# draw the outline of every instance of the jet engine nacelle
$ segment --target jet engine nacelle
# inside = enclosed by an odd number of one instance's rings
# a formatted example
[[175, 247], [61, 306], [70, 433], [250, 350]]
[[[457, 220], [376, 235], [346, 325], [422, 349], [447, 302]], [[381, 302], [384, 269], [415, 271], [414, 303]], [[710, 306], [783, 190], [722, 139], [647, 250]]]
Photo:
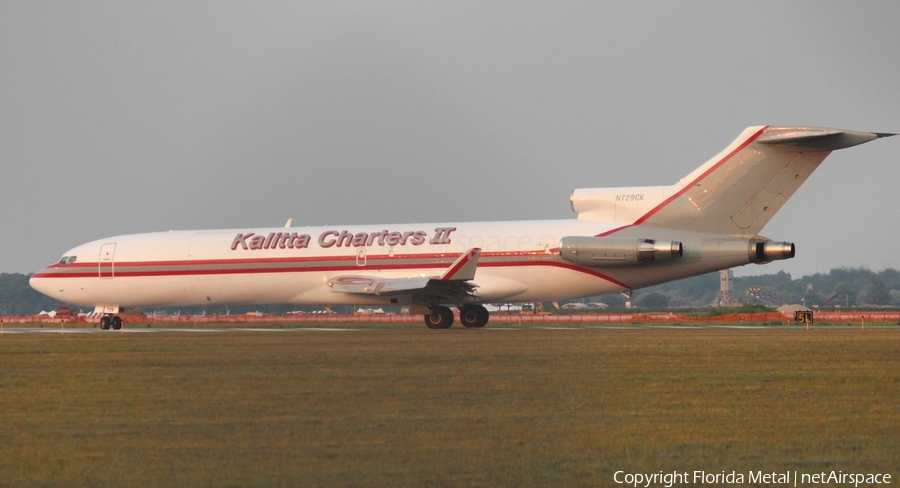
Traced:
[[777, 260], [789, 259], [795, 257], [795, 247], [793, 243], [786, 242], [766, 241], [762, 242], [756, 241], [751, 241], [750, 255], [750, 259], [752, 263], [762, 264]]
[[594, 266], [619, 266], [671, 259], [683, 256], [683, 247], [681, 243], [676, 241], [657, 241], [650, 239], [639, 239], [631, 238], [570, 236], [560, 239], [559, 254], [564, 260], [579, 264]]

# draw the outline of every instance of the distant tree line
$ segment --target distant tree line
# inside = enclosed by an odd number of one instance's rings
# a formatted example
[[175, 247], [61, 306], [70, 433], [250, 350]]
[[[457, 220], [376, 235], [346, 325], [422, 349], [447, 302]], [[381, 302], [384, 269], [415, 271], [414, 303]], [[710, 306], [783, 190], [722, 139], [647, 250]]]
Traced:
[[[818, 273], [793, 280], [789, 273], [782, 272], [753, 276], [735, 277], [732, 298], [741, 301], [749, 288], [757, 288], [766, 294], [778, 298], [787, 303], [802, 303], [810, 307], [844, 307], [889, 306], [900, 307], [900, 271], [890, 269], [874, 272], [865, 268], [836, 268], [827, 273]], [[720, 294], [719, 272], [717, 272], [637, 290], [633, 296], [635, 305], [643, 307], [694, 307], [710, 305]]]
[[29, 286], [30, 275], [14, 273], [0, 273], [0, 315], [34, 315], [43, 310], [49, 311], [57, 308], [62, 303], [39, 293]]
[[[827, 273], [818, 273], [796, 279], [786, 272], [734, 278], [733, 298], [741, 300], [749, 288], [756, 288], [787, 303], [804, 303], [810, 307], [826, 306], [831, 307], [900, 306], [900, 271], [890, 269], [874, 272], [865, 268], [836, 268]], [[720, 292], [719, 272], [715, 272], [634, 291], [632, 298], [633, 305], [644, 308], [705, 307], [714, 301]], [[63, 303], [38, 293], [29, 286], [30, 275], [14, 273], [0, 273], [0, 315], [35, 315], [42, 311], [54, 310]], [[297, 310], [309, 311], [323, 307], [309, 307], [286, 304], [263, 305], [182, 307], [178, 308], [166, 307], [144, 309], [145, 314], [157, 311], [172, 313], [176, 311], [187, 314], [203, 313], [240, 314], [255, 311], [266, 313], [284, 313]], [[614, 309], [625, 307], [626, 298], [618, 293], [576, 300], [585, 303], [602, 302]], [[346, 313], [354, 311], [355, 307], [333, 307], [335, 312]]]
[[[42, 311], [52, 311], [63, 305], [67, 304], [41, 294], [30, 287], [29, 282], [31, 275], [15, 273], [0, 273], [0, 316], [11, 315], [29, 316], [38, 314]], [[169, 314], [177, 312], [184, 314], [245, 314], [249, 312], [259, 312], [267, 314], [282, 314], [298, 310], [306, 312], [323, 309], [323, 307], [301, 306], [290, 304], [267, 304], [263, 305], [206, 306], [184, 307], [154, 307], [143, 309], [142, 312], [149, 314], [157, 311]], [[357, 307], [345, 307], [331, 307], [337, 313], [353, 313]], [[82, 311], [89, 312], [93, 309], [89, 308]]]

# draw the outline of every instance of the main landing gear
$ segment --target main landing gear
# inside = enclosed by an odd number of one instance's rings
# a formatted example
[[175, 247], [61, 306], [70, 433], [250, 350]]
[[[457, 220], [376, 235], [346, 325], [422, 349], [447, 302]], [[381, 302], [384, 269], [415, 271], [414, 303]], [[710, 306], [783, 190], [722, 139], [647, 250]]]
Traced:
[[100, 320], [100, 328], [103, 330], [109, 330], [111, 326], [113, 330], [121, 330], [123, 322], [119, 316], [113, 316], [110, 314], [104, 314]]
[[460, 308], [460, 321], [463, 326], [473, 328], [471, 327], [478, 328], [483, 327], [489, 322], [489, 313], [485, 307], [481, 305], [468, 305]]
[[451, 327], [454, 319], [453, 313], [448, 307], [442, 306], [431, 307], [430, 312], [425, 315], [425, 323], [428, 328], [435, 329], [445, 329]]
[[[467, 305], [460, 308], [460, 321], [462, 325], [468, 328], [476, 328], [485, 326], [489, 320], [489, 314], [486, 308], [481, 305]], [[430, 313], [425, 315], [425, 322], [428, 328], [435, 329], [445, 329], [452, 326], [454, 319], [452, 311], [447, 306], [435, 306], [430, 309]]]

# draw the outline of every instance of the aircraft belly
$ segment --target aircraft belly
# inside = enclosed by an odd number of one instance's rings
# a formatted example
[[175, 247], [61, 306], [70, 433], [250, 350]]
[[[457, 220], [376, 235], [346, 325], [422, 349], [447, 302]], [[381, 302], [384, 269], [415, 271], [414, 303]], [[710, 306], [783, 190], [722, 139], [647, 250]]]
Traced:
[[481, 271], [474, 282], [479, 286], [473, 291], [479, 300], [488, 302], [501, 299], [512, 298], [527, 291], [528, 287], [520, 281], [488, 274]]
[[319, 273], [288, 272], [290, 273], [252, 273], [209, 275], [200, 275], [192, 277], [193, 299], [201, 303], [221, 304], [242, 303], [297, 303], [293, 299], [296, 295], [317, 287], [327, 289], [325, 276]]
[[[557, 266], [519, 266], [515, 267], [486, 268], [477, 272], [474, 281], [481, 286], [483, 273], [485, 280], [485, 290], [478, 289], [479, 296], [486, 302], [502, 299], [511, 299], [524, 302], [533, 301], [561, 300], [621, 291], [623, 287], [616, 283], [586, 272]], [[515, 284], [523, 285], [525, 289], [513, 295], [502, 296], [519, 290]]]
[[326, 283], [321, 286], [317, 286], [296, 294], [291, 297], [285, 302], [300, 305], [407, 305], [411, 302], [408, 297], [393, 297], [373, 295], [350, 294], [344, 293], [333, 293]]

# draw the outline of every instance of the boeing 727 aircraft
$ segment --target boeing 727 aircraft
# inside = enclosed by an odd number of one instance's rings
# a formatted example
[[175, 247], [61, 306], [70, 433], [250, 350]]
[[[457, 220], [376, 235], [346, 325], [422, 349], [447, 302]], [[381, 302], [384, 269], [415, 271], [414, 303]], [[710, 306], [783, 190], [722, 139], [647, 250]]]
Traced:
[[458, 306], [460, 322], [467, 327], [484, 327], [490, 318], [483, 303], [553, 301], [631, 290], [751, 263], [762, 263], [795, 257], [795, 245], [759, 236], [764, 226], [832, 151], [892, 135], [820, 128], [763, 126], [747, 128], [729, 147], [671, 186], [576, 189], [570, 198], [577, 220], [266, 228], [164, 232], [117, 236], [91, 242], [68, 250], [59, 261], [37, 272], [29, 282], [37, 291], [67, 303], [93, 307], [102, 314], [101, 328], [122, 328], [121, 307], [281, 303], [320, 305], [408, 305], [422, 311], [429, 328], [450, 328], [455, 318], [448, 305]]

